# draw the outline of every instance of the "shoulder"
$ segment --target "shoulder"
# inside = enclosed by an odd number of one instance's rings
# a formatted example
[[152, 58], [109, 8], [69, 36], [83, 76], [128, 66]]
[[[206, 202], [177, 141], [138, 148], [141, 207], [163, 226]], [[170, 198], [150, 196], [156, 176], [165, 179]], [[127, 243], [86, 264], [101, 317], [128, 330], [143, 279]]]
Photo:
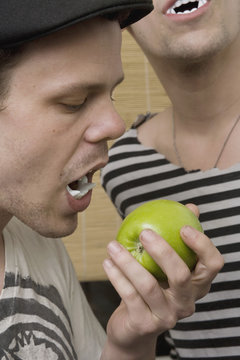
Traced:
[[[145, 147], [139, 140], [138, 135], [138, 128], [143, 126], [148, 123], [149, 120], [155, 117], [155, 114], [149, 113], [144, 114], [146, 115], [139, 115], [136, 120], [133, 124], [131, 128], [125, 132], [122, 136], [113, 143], [109, 150], [109, 160], [107, 165], [102, 169], [101, 174], [102, 185], [106, 190], [107, 184], [109, 181], [119, 177], [123, 172], [127, 174], [129, 167], [135, 166], [136, 159], [140, 159], [143, 155], [144, 156], [154, 153], [154, 149], [150, 149]], [[113, 181], [110, 182], [113, 183]]]
[[147, 121], [152, 118], [156, 115], [158, 114], [156, 113], [147, 112], [146, 114], [140, 114], [138, 115], [136, 120], [135, 121], [132, 126], [132, 128], [137, 128]]
[[[149, 120], [153, 118], [156, 114], [155, 114], [148, 112], [145, 114], [139, 114], [136, 119], [128, 130], [119, 138], [113, 143], [111, 147], [109, 152], [110, 156], [115, 153], [119, 151], [116, 149], [120, 146], [128, 145], [128, 144], [132, 145], [136, 144], [140, 145], [137, 135], [137, 128], [139, 127], [145, 123]], [[123, 148], [121, 148], [122, 152]]]
[[[112, 157], [120, 152], [122, 153], [128, 151], [133, 151], [140, 148], [142, 144], [139, 142], [138, 135], [138, 127], [139, 127], [146, 123], [151, 119], [155, 117], [156, 114], [155, 114], [148, 112], [145, 114], [139, 114], [136, 119], [132, 125], [120, 138], [116, 140], [110, 148], [109, 152], [110, 158], [110, 162], [112, 161]], [[127, 146], [130, 145], [130, 147]]]
[[46, 251], [45, 248], [54, 252], [58, 249], [58, 251], [65, 251], [64, 246], [60, 238], [51, 238], [43, 236], [35, 231], [15, 217], [13, 217], [7, 225], [4, 231], [9, 236], [14, 239], [16, 243], [20, 245], [24, 243], [26, 246], [33, 247], [37, 250], [41, 250], [41, 253]]
[[14, 217], [13, 217], [4, 230], [4, 237], [8, 252], [7, 250], [8, 257], [7, 261], [10, 268], [14, 266], [14, 262], [18, 263], [19, 270], [23, 276], [31, 276], [36, 281], [43, 279], [50, 282], [62, 278], [69, 282], [73, 274], [72, 264], [61, 238], [49, 238], [41, 235]]

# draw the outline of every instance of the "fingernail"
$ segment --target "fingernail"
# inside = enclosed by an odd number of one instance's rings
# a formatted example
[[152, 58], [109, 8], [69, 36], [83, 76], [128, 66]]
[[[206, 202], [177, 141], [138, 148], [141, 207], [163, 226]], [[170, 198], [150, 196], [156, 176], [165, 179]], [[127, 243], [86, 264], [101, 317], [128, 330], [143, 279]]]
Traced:
[[148, 229], [144, 229], [141, 233], [140, 235], [140, 239], [146, 242], [146, 241], [148, 242], [152, 242], [150, 241], [154, 240], [154, 234], [152, 230]]
[[113, 262], [109, 259], [105, 259], [103, 263], [103, 267], [106, 268], [111, 268], [113, 266]]
[[114, 254], [118, 253], [121, 249], [121, 248], [120, 244], [116, 241], [113, 241], [109, 243], [108, 246], [108, 251], [113, 254]]

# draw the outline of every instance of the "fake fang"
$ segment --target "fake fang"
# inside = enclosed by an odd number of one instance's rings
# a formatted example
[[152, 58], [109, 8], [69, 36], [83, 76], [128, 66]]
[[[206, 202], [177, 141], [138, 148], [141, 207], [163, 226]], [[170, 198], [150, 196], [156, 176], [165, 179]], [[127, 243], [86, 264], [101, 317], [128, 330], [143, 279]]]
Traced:
[[197, 10], [201, 7], [205, 5], [207, 2], [207, 0], [197, 0], [199, 1], [193, 0], [179, 0], [175, 2], [175, 3], [172, 7], [167, 10], [167, 14], [187, 14], [193, 12]]
[[[96, 184], [94, 183], [88, 183], [88, 179], [87, 176], [85, 176], [83, 177], [77, 181], [71, 184], [67, 185], [66, 189], [72, 197], [76, 199], [80, 199], [84, 196], [91, 190], [95, 187]], [[70, 186], [74, 187], [74, 189], [70, 187]]]

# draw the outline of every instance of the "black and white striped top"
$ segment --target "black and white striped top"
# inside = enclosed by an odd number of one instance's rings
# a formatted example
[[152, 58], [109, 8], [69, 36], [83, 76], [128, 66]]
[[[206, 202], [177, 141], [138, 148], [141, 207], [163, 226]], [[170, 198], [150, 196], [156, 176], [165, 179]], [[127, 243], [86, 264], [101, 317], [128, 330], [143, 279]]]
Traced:
[[198, 205], [201, 213], [200, 220], [205, 232], [212, 240], [224, 257], [225, 265], [214, 281], [209, 294], [196, 303], [196, 313], [192, 316], [179, 322], [170, 333], [175, 349], [172, 353], [172, 358], [197, 360], [208, 359], [240, 359], [240, 163], [236, 164], [228, 169], [222, 170], [215, 168], [204, 172], [199, 170], [187, 173], [184, 169], [172, 164], [162, 155], [151, 148], [143, 146], [137, 138], [137, 129], [133, 127], [122, 136], [113, 146], [110, 150], [110, 157], [109, 164], [102, 170], [102, 184], [121, 216], [123, 218], [134, 209], [144, 202], [159, 198], [171, 199], [185, 204], [191, 202]]
[[17, 219], [13, 217], [3, 231], [5, 250], [5, 265], [4, 286], [0, 294], [0, 360], [91, 360], [99, 359], [106, 339], [105, 333], [92, 312], [77, 278], [72, 264], [61, 239], [46, 238], [31, 229]]

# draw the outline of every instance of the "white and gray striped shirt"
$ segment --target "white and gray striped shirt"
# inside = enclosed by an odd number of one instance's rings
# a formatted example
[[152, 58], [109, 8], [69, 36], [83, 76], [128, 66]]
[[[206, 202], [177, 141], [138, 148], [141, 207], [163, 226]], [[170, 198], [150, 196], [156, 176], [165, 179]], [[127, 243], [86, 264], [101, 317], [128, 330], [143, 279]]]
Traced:
[[197, 170], [187, 173], [184, 169], [172, 164], [162, 155], [151, 148], [143, 146], [137, 138], [137, 129], [133, 127], [114, 144], [109, 153], [110, 158], [109, 163], [102, 171], [102, 183], [104, 188], [114, 204], [122, 218], [143, 203], [154, 199], [165, 198], [178, 201], [184, 204], [191, 202], [198, 205], [201, 214], [200, 219], [205, 232], [224, 256], [225, 264], [222, 270], [213, 282], [210, 293], [196, 303], [196, 312], [193, 316], [178, 322], [175, 328], [170, 333], [173, 345], [172, 358], [201, 360], [206, 359], [214, 360], [219, 359], [240, 359], [240, 163], [224, 170], [220, 170], [216, 168], [206, 171]]

